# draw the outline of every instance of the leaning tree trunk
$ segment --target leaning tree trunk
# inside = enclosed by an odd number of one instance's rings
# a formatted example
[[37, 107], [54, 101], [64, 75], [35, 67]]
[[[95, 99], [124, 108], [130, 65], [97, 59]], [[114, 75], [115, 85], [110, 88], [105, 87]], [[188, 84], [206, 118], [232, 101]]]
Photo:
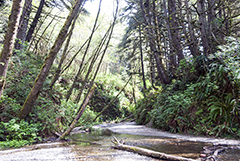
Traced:
[[22, 10], [23, 4], [23, 0], [13, 0], [13, 3], [10, 17], [9, 18], [8, 26], [6, 34], [5, 33], [3, 48], [0, 55], [0, 97], [1, 97], [6, 80], [6, 75], [9, 61], [12, 54], [13, 46], [14, 48], [14, 43], [16, 36], [20, 18], [20, 14]]
[[26, 41], [29, 42], [30, 42], [31, 39], [34, 31], [37, 25], [39, 19], [42, 12], [45, 1], [46, 0], [41, 0], [36, 14], [29, 29], [26, 37]]
[[115, 97], [112, 101], [111, 99], [111, 101], [107, 106], [103, 108], [99, 114], [94, 118], [93, 122], [95, 122], [98, 117], [102, 115], [102, 113], [112, 105], [113, 102], [114, 104], [114, 102], [125, 88], [129, 82], [132, 78], [132, 74], [131, 76], [127, 82], [126, 82], [124, 86]]
[[25, 0], [25, 1], [22, 13], [20, 20], [20, 21], [17, 34], [17, 39], [15, 43], [14, 48], [18, 50], [22, 50], [24, 48], [24, 44], [26, 39], [26, 34], [28, 25], [29, 17], [31, 12], [32, 6], [32, 0]]
[[22, 50], [24, 47], [24, 45], [23, 45], [26, 39], [26, 34], [28, 25], [29, 17], [31, 12], [32, 6], [32, 0], [25, 0], [25, 4], [24, 5], [22, 14], [20, 20], [20, 26], [18, 28], [17, 39], [15, 43], [15, 47], [14, 48], [18, 50]]
[[[66, 100], [68, 101], [72, 93], [73, 89], [77, 82], [77, 80], [79, 76], [81, 73], [84, 62], [90, 46], [94, 33], [96, 29], [99, 16], [101, 8], [101, 3], [102, 1], [100, 0], [99, 5], [98, 11], [97, 14], [92, 31], [90, 35], [89, 40], [87, 43], [87, 46], [84, 53], [81, 64], [80, 65], [79, 69], [76, 75], [73, 83], [71, 87], [68, 91], [66, 96]], [[84, 85], [83, 83], [82, 88], [84, 88], [85, 84]]]
[[74, 20], [72, 24], [71, 28], [69, 32], [68, 37], [66, 41], [66, 42], [61, 58], [57, 68], [53, 77], [50, 84], [50, 89], [52, 89], [52, 87], [53, 87], [55, 83], [58, 79], [59, 78], [62, 66], [63, 63], [67, 55], [67, 51], [70, 43], [70, 41], [72, 37], [73, 32], [75, 25], [78, 15], [78, 13]]
[[82, 103], [82, 107], [78, 112], [76, 117], [73, 121], [69, 127], [57, 140], [60, 141], [58, 140], [63, 140], [65, 137], [69, 135], [69, 134], [76, 125], [78, 121], [82, 115], [85, 110], [86, 107], [89, 101], [93, 94], [95, 89], [97, 86], [96, 87], [95, 83], [89, 92], [89, 94], [87, 95], [85, 100], [83, 104]]
[[35, 103], [38, 96], [42, 88], [49, 71], [57, 54], [62, 46], [62, 45], [66, 38], [69, 28], [71, 25], [72, 21], [79, 10], [81, 5], [82, 5], [83, 0], [77, 0], [72, 10], [66, 20], [64, 25], [61, 30], [58, 36], [45, 61], [38, 76], [37, 77], [31, 90], [26, 100], [25, 101], [23, 106], [20, 112], [18, 117], [21, 119], [24, 119], [30, 112]]

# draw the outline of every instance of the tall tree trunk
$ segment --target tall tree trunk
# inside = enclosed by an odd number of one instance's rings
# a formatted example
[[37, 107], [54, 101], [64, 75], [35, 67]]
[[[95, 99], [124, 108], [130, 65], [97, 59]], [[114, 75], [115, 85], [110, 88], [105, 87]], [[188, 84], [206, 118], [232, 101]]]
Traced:
[[50, 85], [50, 89], [52, 89], [52, 87], [53, 87], [55, 83], [58, 79], [59, 78], [62, 66], [63, 63], [66, 57], [68, 48], [70, 43], [70, 41], [72, 37], [73, 32], [77, 18], [79, 14], [77, 14], [73, 22], [70, 30], [68, 36], [63, 52], [59, 63], [54, 75], [51, 81]]
[[45, 61], [38, 76], [37, 77], [31, 90], [26, 100], [25, 101], [23, 106], [19, 114], [19, 118], [22, 119], [27, 118], [25, 117], [29, 114], [37, 99], [41, 89], [42, 89], [44, 83], [50, 69], [57, 54], [61, 48], [64, 41], [65, 41], [69, 28], [71, 25], [72, 21], [77, 13], [78, 13], [83, 1], [84, 0], [77, 0], [72, 10], [66, 20], [64, 25], [61, 30], [58, 36]]
[[190, 42], [192, 43], [189, 47], [191, 51], [191, 53], [195, 58], [200, 55], [198, 48], [197, 41], [197, 40], [194, 33], [194, 29], [191, 22], [192, 22], [191, 10], [190, 9], [188, 3], [189, 3], [188, 0], [185, 0], [186, 11], [187, 15], [188, 27], [188, 29], [190, 37]]
[[168, 13], [167, 9], [167, 5], [165, 0], [163, 0], [163, 2], [164, 14], [166, 18], [166, 22], [167, 32], [169, 42], [170, 52], [171, 54], [169, 56], [170, 61], [169, 64], [169, 68], [173, 75], [175, 75], [175, 69], [177, 65], [176, 60], [176, 54], [174, 54], [175, 46], [174, 48], [172, 34], [171, 32], [170, 21], [171, 18], [169, 17], [170, 11]]
[[25, 1], [22, 13], [20, 20], [20, 23], [18, 29], [17, 36], [17, 40], [16, 40], [14, 48], [18, 50], [22, 50], [24, 47], [23, 43], [24, 45], [26, 38], [26, 34], [28, 25], [29, 17], [31, 12], [32, 6], [32, 0], [25, 0]]
[[208, 55], [210, 54], [210, 50], [208, 38], [209, 38], [207, 32], [207, 26], [206, 28], [207, 23], [206, 21], [205, 0], [198, 0], [197, 3], [197, 9], [199, 16], [200, 28], [202, 43], [204, 51], [204, 55]]
[[[213, 53], [214, 51], [214, 50], [218, 44], [215, 42], [218, 41], [216, 36], [218, 35], [213, 31], [217, 31], [215, 30], [216, 28], [216, 21], [215, 6], [216, 3], [215, 0], [208, 0], [208, 9], [207, 7], [208, 13], [208, 23], [209, 37], [210, 41], [209, 43], [210, 49], [210, 53]], [[214, 41], [214, 37], [216, 38]]]
[[141, 29], [141, 25], [139, 25], [139, 43], [140, 41], [139, 46], [140, 54], [141, 58], [139, 59], [141, 59], [141, 63], [142, 75], [143, 84], [144, 92], [144, 96], [145, 94], [145, 90], [147, 89], [146, 84], [145, 76], [144, 67], [143, 55], [142, 46], [142, 40], [141, 31], [142, 33]]
[[176, 4], [175, 0], [168, 0], [168, 7], [169, 15], [172, 17], [169, 17], [170, 26], [171, 30], [170, 29], [172, 39], [172, 43], [174, 48], [173, 53], [177, 55], [176, 66], [177, 68], [179, 63], [183, 58], [184, 60], [184, 56], [182, 51], [181, 40], [179, 34], [179, 25], [177, 21], [176, 10]]
[[23, 0], [13, 0], [12, 8], [11, 10], [11, 14], [9, 18], [8, 27], [6, 34], [5, 33], [3, 48], [0, 55], [0, 98], [2, 94], [6, 80], [6, 75], [10, 58], [12, 54], [12, 52], [14, 45], [15, 40], [20, 19], [20, 15], [22, 10], [23, 4]]
[[31, 39], [33, 34], [38, 22], [42, 12], [45, 1], [46, 0], [41, 0], [36, 14], [32, 22], [27, 34], [26, 39], [27, 42], [30, 42]]
[[[145, 23], [148, 27], [146, 28], [147, 32], [148, 39], [150, 44], [150, 48], [156, 63], [157, 70], [158, 76], [162, 84], [169, 84], [170, 82], [170, 81], [166, 73], [164, 66], [160, 60], [158, 54], [160, 53], [157, 50], [157, 45], [154, 41], [152, 37], [156, 38], [155, 37], [156, 35], [153, 30], [152, 21], [150, 10], [149, 8], [150, 6], [149, 0], [146, 2], [148, 4], [147, 9], [147, 15], [144, 7], [143, 0], [140, 1], [141, 8], [143, 15]], [[155, 12], [154, 10], [153, 12]], [[148, 14], [148, 18], [147, 16]]]
[[151, 84], [154, 89], [158, 89], [155, 87], [155, 76], [154, 63], [153, 64], [154, 60], [153, 55], [151, 54], [149, 54], [149, 58], [150, 62], [149, 61], [150, 65], [150, 72], [151, 80]]

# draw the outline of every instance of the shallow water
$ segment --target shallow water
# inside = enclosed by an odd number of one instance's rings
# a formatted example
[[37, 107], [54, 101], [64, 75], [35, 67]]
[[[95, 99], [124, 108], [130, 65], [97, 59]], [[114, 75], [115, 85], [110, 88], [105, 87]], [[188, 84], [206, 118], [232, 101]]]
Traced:
[[228, 149], [230, 150], [226, 150], [225, 152], [220, 153], [218, 157], [219, 157], [219, 161], [240, 161], [240, 152], [239, 148], [238, 150], [232, 149]]
[[166, 153], [181, 156], [195, 159], [199, 157], [199, 155], [202, 150], [204, 146], [210, 145], [211, 144], [185, 141], [177, 139], [167, 138], [148, 136], [133, 135], [125, 134], [120, 134], [114, 133], [108, 130], [97, 130], [87, 134], [77, 134], [70, 136], [74, 141], [73, 152], [77, 155], [79, 160], [115, 160], [119, 161], [124, 160], [124, 161], [129, 160], [137, 161], [138, 160], [159, 160], [155, 159], [128, 152], [117, 150], [111, 148], [112, 145], [111, 140], [114, 136], [119, 140], [124, 138], [126, 144], [136, 146], [147, 148], [152, 150]]
[[[194, 159], [198, 158], [204, 146], [208, 146], [220, 144], [235, 145], [240, 145], [239, 140], [233, 140], [209, 138], [205, 138], [190, 136], [173, 134], [164, 132], [162, 132], [139, 125], [129, 124], [123, 125], [114, 125], [110, 127], [106, 125], [97, 126], [103, 130], [95, 130], [88, 134], [77, 134], [71, 135], [71, 139], [75, 141], [68, 143], [70, 142], [65, 143], [59, 142], [39, 144], [28, 146], [21, 148], [0, 151], [0, 161], [28, 161], [32, 160], [41, 161], [105, 161], [109, 160], [112, 161], [155, 161], [159, 160], [125, 151], [113, 149], [110, 147], [112, 146], [111, 139], [115, 136], [119, 140], [125, 138], [124, 140], [127, 145], [132, 145], [146, 148], [152, 150]], [[220, 154], [219, 161], [240, 161], [240, 150], [228, 150]], [[136, 135], [130, 135], [132, 134], [138, 134]], [[111, 132], [116, 131], [117, 133]], [[112, 131], [106, 129], [108, 128]]]

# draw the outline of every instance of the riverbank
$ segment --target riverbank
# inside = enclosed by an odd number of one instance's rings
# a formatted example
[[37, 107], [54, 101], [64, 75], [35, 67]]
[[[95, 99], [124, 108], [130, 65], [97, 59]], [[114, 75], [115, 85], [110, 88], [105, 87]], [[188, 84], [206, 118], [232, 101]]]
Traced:
[[32, 160], [45, 161], [45, 160], [50, 161], [57, 161], [64, 160], [68, 161], [75, 160], [74, 158], [76, 157], [74, 153], [71, 152], [72, 150], [71, 146], [66, 144], [62, 142], [54, 142], [50, 143], [46, 143], [38, 144], [27, 146], [21, 148], [5, 150], [0, 151], [0, 160], [3, 161], [28, 161]]
[[150, 136], [165, 137], [170, 138], [179, 139], [183, 140], [188, 141], [198, 142], [211, 143], [216, 146], [221, 145], [236, 146], [240, 146], [240, 140], [228, 139], [217, 138], [211, 137], [203, 137], [188, 135], [175, 134], [167, 132], [164, 132], [160, 130], [152, 128], [147, 127], [143, 125], [138, 125], [134, 122], [127, 122], [125, 123], [120, 123], [102, 124], [93, 126], [93, 128], [98, 129], [100, 128], [107, 129], [111, 130], [112, 132], [126, 134], [139, 135]]
[[[240, 141], [238, 140], [221, 139], [215, 138], [199, 137], [184, 135], [174, 134], [147, 127], [143, 125], [137, 125], [133, 122], [126, 122], [128, 123], [106, 124], [96, 125], [92, 127], [95, 129], [108, 129], [106, 130], [97, 130], [90, 133], [85, 133], [78, 128], [78, 134], [73, 134], [70, 138], [75, 141], [71, 142], [56, 142], [32, 145], [21, 148], [0, 151], [0, 160], [9, 161], [24, 161], [28, 160], [47, 161], [57, 161], [61, 160], [68, 161], [72, 160], [77, 161], [81, 160], [85, 161], [103, 161], [108, 160], [123, 161], [127, 160], [136, 161], [143, 160], [154, 161], [159, 160], [124, 151], [112, 149], [111, 138], [115, 136], [120, 139], [127, 138], [125, 143], [135, 146], [140, 146], [155, 148], [159, 151], [170, 154], [191, 158], [198, 158], [203, 146], [210, 145], [217, 145], [221, 144], [228, 145], [240, 145]], [[230, 159], [223, 159], [223, 161], [226, 161]]]

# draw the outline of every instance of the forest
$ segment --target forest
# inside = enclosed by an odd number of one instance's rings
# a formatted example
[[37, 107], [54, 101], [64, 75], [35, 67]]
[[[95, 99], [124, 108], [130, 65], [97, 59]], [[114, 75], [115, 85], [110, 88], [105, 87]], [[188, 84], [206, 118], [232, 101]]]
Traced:
[[[83, 126], [89, 129], [93, 125], [105, 122], [118, 122], [125, 119], [133, 119], [138, 123], [173, 133], [186, 134], [226, 138], [240, 139], [240, 64], [240, 4], [240, 0], [107, 0], [112, 5], [112, 9], [104, 7], [106, 0], [0, 0], [0, 7], [0, 149], [23, 146], [41, 142], [52, 136], [58, 136], [57, 140], [64, 140], [75, 126]], [[94, 12], [90, 12], [88, 5], [93, 3], [98, 4]]]

